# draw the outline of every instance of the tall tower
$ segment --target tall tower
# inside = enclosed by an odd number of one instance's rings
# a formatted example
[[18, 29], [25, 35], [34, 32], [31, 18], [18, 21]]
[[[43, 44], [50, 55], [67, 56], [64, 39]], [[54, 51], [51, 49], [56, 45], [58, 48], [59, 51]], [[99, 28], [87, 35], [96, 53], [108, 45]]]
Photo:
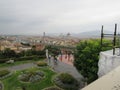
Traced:
[[72, 34], [69, 33], [67, 33], [67, 37], [68, 37]]
[[43, 32], [43, 37], [45, 37], [45, 32]]
[[43, 43], [45, 43], [45, 32], [43, 32]]

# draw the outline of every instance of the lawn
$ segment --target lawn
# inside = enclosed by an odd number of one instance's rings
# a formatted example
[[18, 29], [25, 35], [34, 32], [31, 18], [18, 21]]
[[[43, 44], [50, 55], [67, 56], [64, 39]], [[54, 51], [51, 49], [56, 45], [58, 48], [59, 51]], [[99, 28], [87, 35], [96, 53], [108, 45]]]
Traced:
[[41, 59], [35, 60], [31, 60], [19, 61], [15, 61], [15, 62], [11, 64], [3, 63], [0, 64], [0, 68], [12, 66], [18, 65], [26, 63], [33, 63], [37, 61], [44, 60], [43, 58]]
[[[20, 75], [22, 71], [19, 71], [15, 72], [10, 76], [0, 81], [2, 81], [4, 85], [4, 90], [19, 90], [15, 88], [23, 86], [27, 87], [26, 88], [26, 90], [42, 90], [42, 89], [47, 87], [52, 86], [54, 85], [52, 81], [51, 81], [53, 76], [56, 74], [56, 73], [51, 70], [49, 69], [51, 68], [46, 67], [44, 68], [38, 68], [45, 73], [45, 78], [39, 82], [33, 83], [25, 83], [21, 82], [18, 80], [18, 76]], [[31, 69], [35, 70], [33, 69], [39, 69], [37, 68], [31, 68]]]

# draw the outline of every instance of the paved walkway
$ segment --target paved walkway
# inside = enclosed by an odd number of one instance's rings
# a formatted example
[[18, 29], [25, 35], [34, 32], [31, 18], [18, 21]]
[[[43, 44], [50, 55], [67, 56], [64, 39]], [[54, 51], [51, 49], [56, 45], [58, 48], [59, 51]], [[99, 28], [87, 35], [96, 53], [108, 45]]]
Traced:
[[54, 70], [58, 73], [63, 73], [61, 72], [65, 73], [65, 72], [70, 74], [74, 76], [77, 80], [81, 80], [83, 77], [82, 76], [76, 69], [73, 65], [64, 63], [64, 61], [62, 61], [58, 60], [57, 63], [58, 64], [55, 64], [53, 59], [49, 60], [51, 61], [47, 61], [49, 66], [53, 68], [53, 70]]
[[12, 71], [22, 70], [34, 67], [35, 67], [37, 66], [33, 63], [25, 63], [27, 64], [23, 64], [15, 66], [8, 67], [9, 70]]
[[81, 80], [83, 79], [82, 75], [78, 72], [74, 66], [70, 64], [66, 64], [65, 62], [58, 60], [56, 65], [52, 59], [51, 61], [47, 61], [49, 66], [53, 68], [53, 70], [57, 72], [58, 73], [67, 73], [71, 74], [75, 79], [76, 77], [76, 81], [77, 79], [80, 83], [80, 88], [84, 87], [84, 84]]

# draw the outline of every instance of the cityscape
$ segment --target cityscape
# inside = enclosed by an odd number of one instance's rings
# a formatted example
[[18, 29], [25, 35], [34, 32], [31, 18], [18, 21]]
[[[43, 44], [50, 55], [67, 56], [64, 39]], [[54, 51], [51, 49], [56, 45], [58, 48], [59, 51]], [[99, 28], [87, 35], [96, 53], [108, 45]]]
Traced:
[[0, 65], [0, 90], [120, 90], [120, 29], [119, 31], [120, 23], [119, 21], [120, 17], [120, 11], [119, 13], [120, 5], [120, 1], [118, 0], [71, 0], [9, 0], [1, 0], [0, 3]]
[[63, 36], [56, 36], [50, 37], [52, 36], [46, 36], [45, 33], [45, 31], [43, 35], [44, 36], [32, 36], [18, 35], [19, 36], [15, 35], [12, 35], [8, 36], [10, 35], [6, 36], [8, 35], [2, 36], [0, 38], [0, 50], [5, 50], [5, 48], [11, 48], [9, 49], [16, 51], [14, 52], [19, 52], [23, 50], [28, 50], [32, 48], [32, 46], [36, 46], [36, 50], [43, 50], [45, 47], [45, 45], [53, 45], [57, 46], [70, 47], [74, 47], [79, 43], [80, 39], [75, 37], [70, 36], [69, 32], [67, 35]]

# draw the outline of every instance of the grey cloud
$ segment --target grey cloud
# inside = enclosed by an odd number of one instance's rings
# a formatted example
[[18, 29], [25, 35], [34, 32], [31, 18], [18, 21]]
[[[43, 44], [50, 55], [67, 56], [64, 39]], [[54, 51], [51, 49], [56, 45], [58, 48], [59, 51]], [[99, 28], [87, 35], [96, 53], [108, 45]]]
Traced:
[[119, 5], [120, 1], [118, 0], [73, 0], [0, 0], [0, 33], [15, 34], [21, 34], [25, 33], [28, 34], [33, 33], [35, 34], [44, 32], [53, 33], [57, 32], [58, 33], [70, 32], [77, 33], [85, 31], [95, 30], [99, 30], [100, 29], [102, 24], [106, 25], [106, 29], [112, 30], [112, 27], [114, 27], [114, 23], [118, 23], [119, 26], [120, 13], [119, 11], [120, 7]]

